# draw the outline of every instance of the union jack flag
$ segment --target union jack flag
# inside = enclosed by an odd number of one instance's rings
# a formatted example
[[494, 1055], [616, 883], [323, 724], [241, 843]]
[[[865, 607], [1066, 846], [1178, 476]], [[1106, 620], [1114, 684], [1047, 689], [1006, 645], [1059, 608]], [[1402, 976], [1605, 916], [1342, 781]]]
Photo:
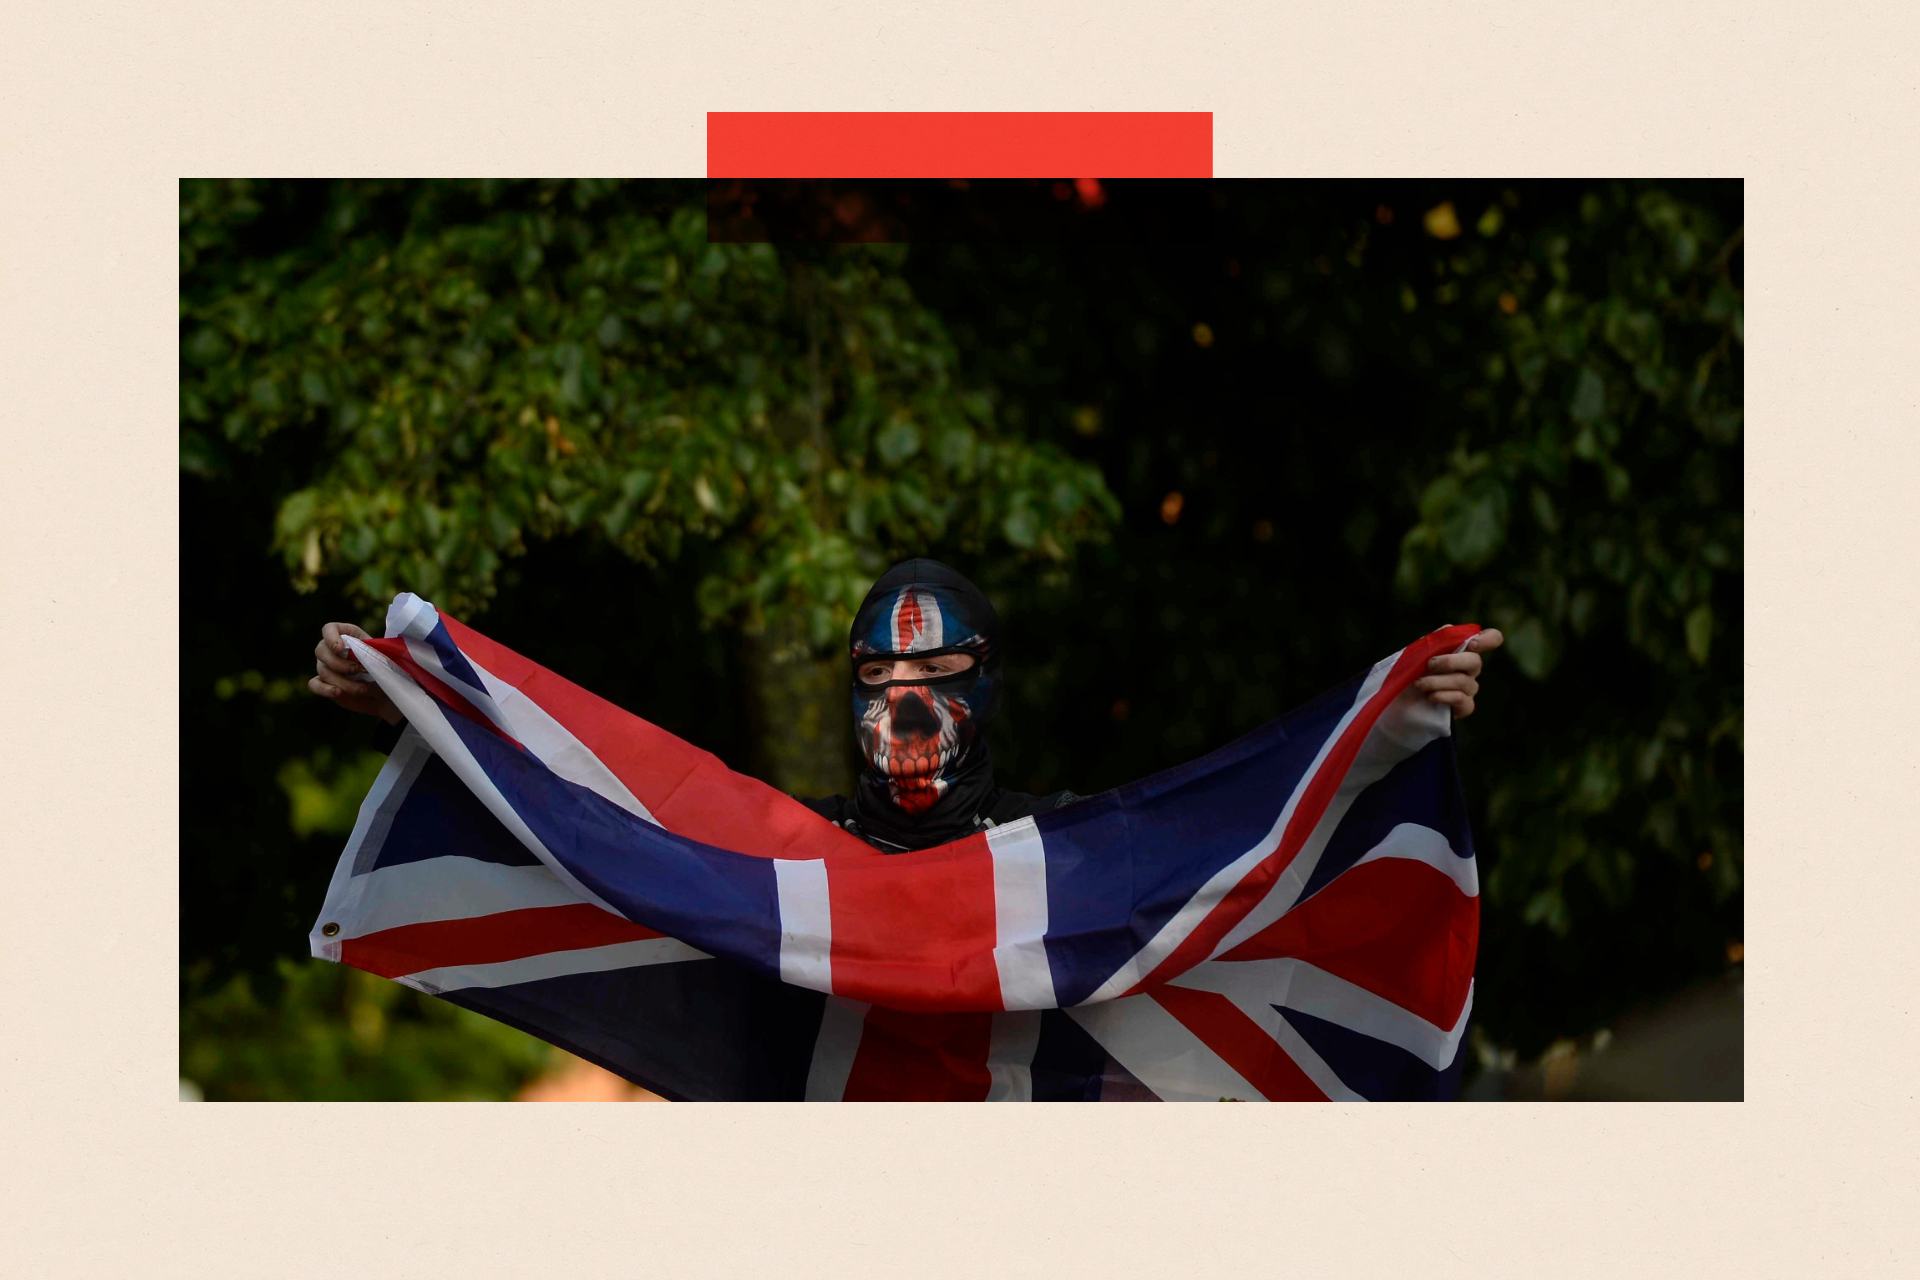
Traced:
[[1434, 655], [1458, 650], [1478, 627], [1444, 627], [1383, 660], [1345, 686], [1199, 760], [1068, 806], [920, 852], [884, 856], [789, 798], [475, 632], [410, 594], [391, 606], [385, 639], [351, 642], [355, 656], [406, 715], [408, 727], [364, 802], [310, 938], [313, 955], [377, 973], [521, 1028], [672, 1099], [1223, 1100], [1446, 1098], [1455, 1093], [1471, 1003], [1478, 920], [1477, 875], [1446, 712], [1409, 688]]

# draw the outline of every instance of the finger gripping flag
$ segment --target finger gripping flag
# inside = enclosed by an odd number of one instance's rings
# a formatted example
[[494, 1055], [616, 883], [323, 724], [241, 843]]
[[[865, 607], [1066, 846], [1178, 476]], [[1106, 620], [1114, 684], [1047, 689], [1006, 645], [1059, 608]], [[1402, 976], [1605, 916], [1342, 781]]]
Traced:
[[800, 804], [478, 634], [409, 594], [391, 606], [385, 639], [348, 643], [407, 719], [407, 728], [363, 804], [310, 940], [313, 954], [391, 978], [521, 1028], [671, 1098], [1092, 1100], [1441, 1098], [1455, 1091], [1471, 999], [1478, 921], [1477, 875], [1445, 710], [1410, 688], [1432, 656], [1458, 650], [1478, 627], [1445, 627], [1381, 661], [1355, 680], [1204, 758], [1093, 798], [924, 851], [884, 856]]

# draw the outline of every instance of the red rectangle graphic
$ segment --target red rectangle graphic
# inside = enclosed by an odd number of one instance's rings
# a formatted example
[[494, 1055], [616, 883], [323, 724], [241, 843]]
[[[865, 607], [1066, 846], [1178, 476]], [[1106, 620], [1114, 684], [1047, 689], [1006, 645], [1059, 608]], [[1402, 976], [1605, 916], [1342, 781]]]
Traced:
[[712, 178], [1026, 178], [1089, 176], [1108, 178], [1208, 178], [1212, 176], [1212, 112], [709, 112], [707, 118], [707, 177]]

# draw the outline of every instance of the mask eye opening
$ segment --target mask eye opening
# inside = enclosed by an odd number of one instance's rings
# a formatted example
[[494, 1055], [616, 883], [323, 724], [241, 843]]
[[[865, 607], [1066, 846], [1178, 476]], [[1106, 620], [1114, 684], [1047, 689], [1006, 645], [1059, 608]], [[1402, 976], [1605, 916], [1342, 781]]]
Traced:
[[[976, 648], [949, 645], [945, 648], [907, 653], [886, 653], [868, 652], [857, 655], [852, 662], [853, 683], [861, 690], [876, 691], [895, 686], [917, 686], [954, 683], [974, 679], [983, 658]], [[961, 670], [906, 679], [892, 679], [892, 668], [898, 663], [908, 663], [950, 656], [962, 656], [969, 660]], [[886, 668], [886, 677], [879, 680], [867, 680], [861, 673], [867, 667]]]

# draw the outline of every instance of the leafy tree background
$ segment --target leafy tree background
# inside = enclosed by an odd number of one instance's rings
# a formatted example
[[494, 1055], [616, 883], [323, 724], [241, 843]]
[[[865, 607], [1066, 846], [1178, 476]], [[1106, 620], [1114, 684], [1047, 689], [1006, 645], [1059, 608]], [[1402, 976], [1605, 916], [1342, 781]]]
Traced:
[[[802, 794], [841, 789], [851, 769], [843, 670], [831, 652], [871, 577], [896, 557], [925, 551], [963, 566], [993, 594], [1008, 624], [1013, 678], [992, 746], [1006, 786], [1094, 792], [1194, 756], [1297, 704], [1432, 625], [1473, 618], [1507, 630], [1480, 712], [1459, 731], [1485, 886], [1476, 1040], [1529, 1057], [1720, 969], [1741, 936], [1741, 199], [1739, 183], [1214, 183], [1205, 233], [1148, 243], [710, 244], [703, 182], [220, 182], [182, 184], [182, 1072], [213, 1097], [505, 1097], [545, 1060], [537, 1042], [403, 989], [303, 959], [305, 930], [377, 758], [365, 723], [304, 693], [318, 624], [334, 617], [374, 624], [392, 592], [409, 588], [741, 768]], [[1151, 191], [1113, 182], [1106, 214]], [[1008, 197], [1055, 201], [1045, 183]]]

